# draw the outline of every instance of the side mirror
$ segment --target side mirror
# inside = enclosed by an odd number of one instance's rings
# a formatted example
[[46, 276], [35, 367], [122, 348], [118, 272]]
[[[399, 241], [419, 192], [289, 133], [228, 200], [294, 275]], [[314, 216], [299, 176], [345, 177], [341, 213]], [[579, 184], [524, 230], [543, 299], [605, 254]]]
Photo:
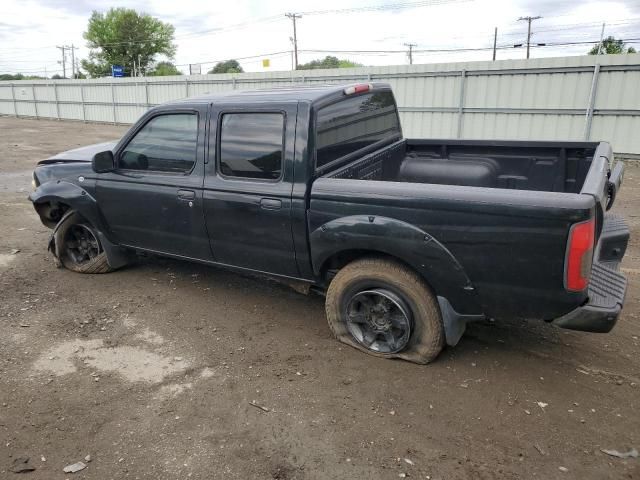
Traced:
[[109, 172], [115, 170], [115, 161], [114, 156], [112, 151], [104, 151], [98, 153], [94, 155], [91, 162], [93, 171], [97, 173], [104, 173]]

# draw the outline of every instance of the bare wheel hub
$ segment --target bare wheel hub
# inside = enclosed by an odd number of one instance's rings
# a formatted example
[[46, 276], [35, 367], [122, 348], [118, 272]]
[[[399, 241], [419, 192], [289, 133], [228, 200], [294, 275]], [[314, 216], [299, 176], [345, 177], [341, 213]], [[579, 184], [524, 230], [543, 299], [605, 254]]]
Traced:
[[101, 247], [96, 237], [92, 231], [88, 226], [81, 224], [75, 224], [70, 227], [66, 233], [65, 237], [64, 250], [67, 257], [77, 265], [81, 265], [92, 260], [101, 253]]
[[382, 353], [395, 353], [403, 349], [408, 343], [411, 333], [411, 325], [412, 321], [410, 311], [406, 303], [397, 294], [385, 289], [374, 289], [356, 293], [347, 303], [346, 324], [348, 330], [355, 340], [369, 350]]

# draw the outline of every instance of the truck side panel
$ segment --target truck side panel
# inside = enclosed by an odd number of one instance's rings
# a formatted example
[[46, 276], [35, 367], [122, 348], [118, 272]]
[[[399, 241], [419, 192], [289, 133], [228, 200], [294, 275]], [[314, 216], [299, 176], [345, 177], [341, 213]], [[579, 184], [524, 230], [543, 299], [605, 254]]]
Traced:
[[[470, 187], [431, 185], [321, 178], [312, 185], [310, 231], [314, 232], [341, 218], [356, 216], [381, 216], [416, 226], [419, 230], [432, 237], [448, 251], [454, 259], [449, 268], [454, 269], [458, 263], [476, 291], [480, 310], [473, 303], [464, 300], [464, 294], [452, 295], [433, 283], [442, 277], [442, 264], [421, 272], [439, 295], [447, 297], [455, 310], [462, 314], [484, 314], [498, 318], [503, 317], [554, 318], [571, 310], [586, 299], [586, 293], [568, 293], [563, 288], [564, 258], [568, 232], [571, 224], [587, 219], [594, 213], [594, 199], [586, 195], [519, 191]], [[378, 241], [386, 243], [389, 252], [401, 252], [407, 249], [392, 234]], [[346, 231], [339, 242], [335, 242], [335, 250], [348, 249], [357, 239]], [[320, 251], [327, 255], [311, 234], [311, 247], [315, 269], [321, 260]], [[464, 290], [466, 285], [458, 284], [455, 288]], [[549, 258], [559, 260], [550, 263]]]

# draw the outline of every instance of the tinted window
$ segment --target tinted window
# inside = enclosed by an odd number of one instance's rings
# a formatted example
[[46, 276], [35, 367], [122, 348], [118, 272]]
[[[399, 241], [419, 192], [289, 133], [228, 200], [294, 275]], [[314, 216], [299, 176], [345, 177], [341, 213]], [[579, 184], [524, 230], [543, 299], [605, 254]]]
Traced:
[[220, 172], [224, 175], [238, 177], [275, 180], [280, 177], [282, 169], [284, 122], [284, 115], [277, 113], [234, 113], [223, 115], [221, 124], [220, 143], [220, 159], [219, 164]]
[[155, 117], [148, 122], [133, 138], [128, 144], [120, 156], [119, 167], [125, 169], [183, 173], [190, 172], [196, 160], [197, 136], [197, 114], [168, 114]]
[[316, 167], [320, 167], [351, 153], [384, 139], [400, 135], [400, 127], [392, 92], [387, 91], [349, 97], [320, 109], [317, 114], [316, 132]]

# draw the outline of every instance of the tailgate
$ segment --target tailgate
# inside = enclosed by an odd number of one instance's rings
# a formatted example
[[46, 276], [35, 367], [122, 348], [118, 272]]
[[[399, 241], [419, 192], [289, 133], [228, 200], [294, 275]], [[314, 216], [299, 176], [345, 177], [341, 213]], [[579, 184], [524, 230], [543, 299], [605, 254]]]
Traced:
[[614, 158], [610, 144], [602, 141], [597, 148], [588, 173], [586, 177], [580, 193], [590, 195], [594, 197], [600, 206], [600, 216], [613, 206], [617, 193], [621, 186], [624, 172], [624, 164], [619, 161], [614, 165]]
[[605, 212], [612, 207], [623, 179], [624, 167], [623, 162], [617, 162], [612, 171], [613, 155], [609, 143], [601, 142], [596, 150], [594, 157], [580, 193], [593, 196], [597, 204], [595, 241], [587, 293], [587, 303], [552, 322], [564, 328], [595, 332], [608, 332], [613, 328], [623, 307], [627, 285], [626, 278], [619, 271], [621, 262], [626, 250], [630, 234], [628, 226], [621, 216]]

